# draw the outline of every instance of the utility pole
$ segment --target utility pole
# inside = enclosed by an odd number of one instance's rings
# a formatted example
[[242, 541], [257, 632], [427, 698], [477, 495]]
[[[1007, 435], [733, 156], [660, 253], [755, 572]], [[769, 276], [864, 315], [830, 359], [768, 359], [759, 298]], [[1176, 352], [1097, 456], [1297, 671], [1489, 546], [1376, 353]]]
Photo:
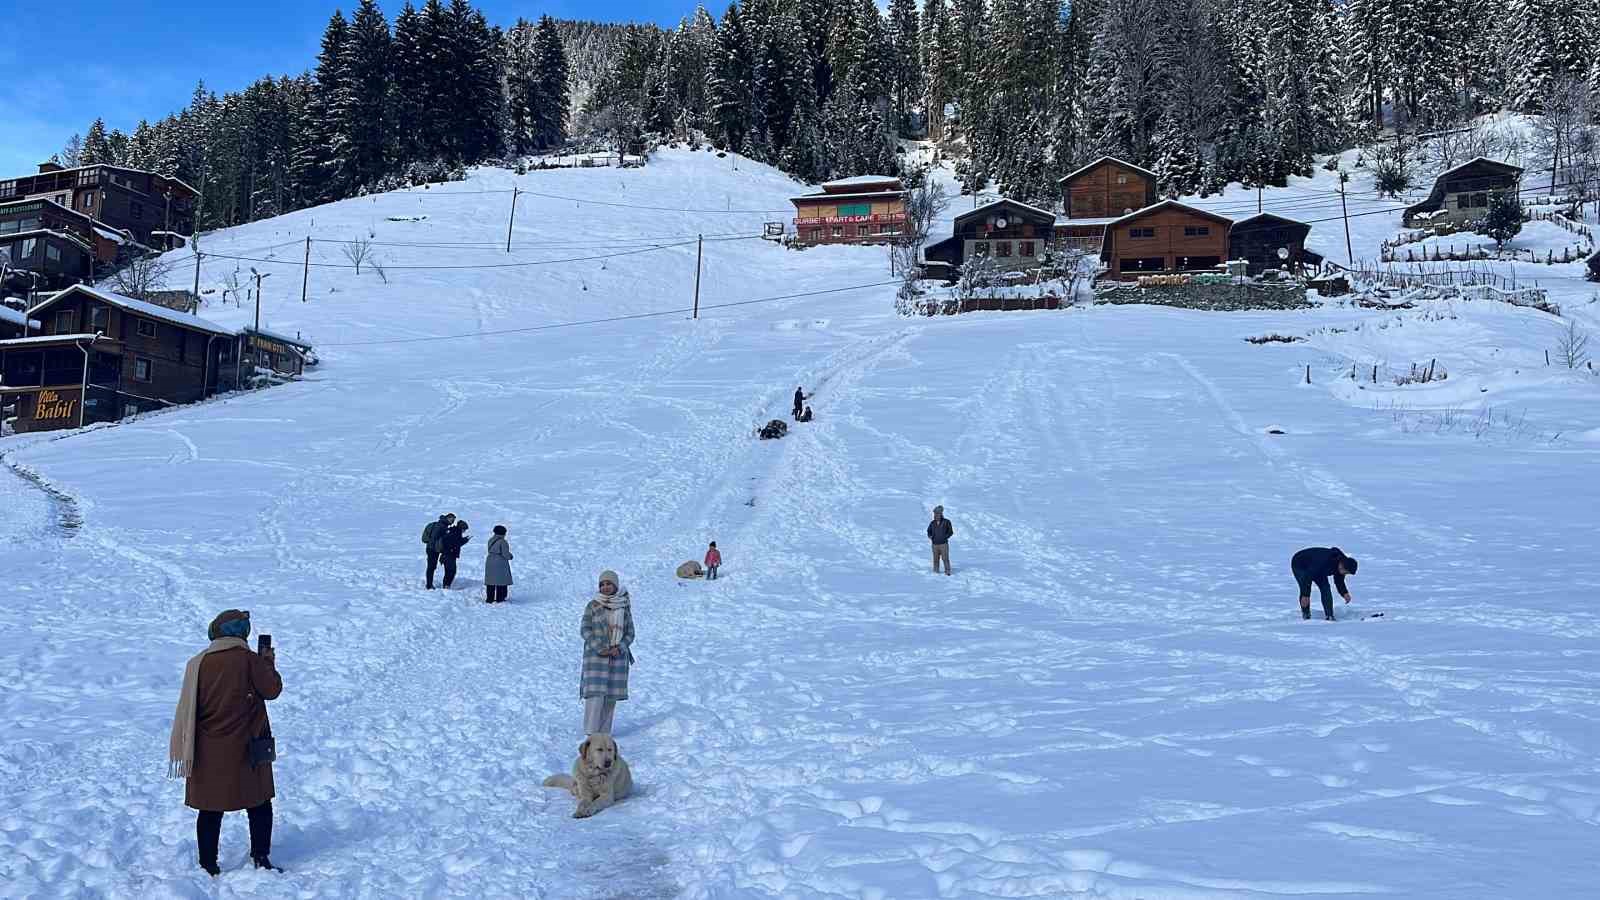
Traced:
[[1353, 267], [1353, 253], [1348, 225], [1348, 213], [1346, 201], [1346, 190], [1345, 186], [1349, 179], [1349, 173], [1340, 171], [1340, 185], [1341, 207], [1347, 247], [1347, 261]]
[[311, 248], [311, 239], [308, 235], [305, 242], [305, 252], [303, 268], [302, 295], [302, 303], [307, 302], [307, 295], [309, 272], [309, 256]]
[[517, 198], [519, 194], [519, 188], [514, 185], [513, 190], [513, 194], [508, 225], [506, 245], [506, 252], [509, 254], [512, 248], [512, 232], [514, 225]]
[[263, 277], [270, 277], [270, 273], [260, 273], [253, 266], [250, 270], [255, 277], [256, 282], [255, 301], [255, 318], [254, 327], [258, 334], [260, 330], [261, 285]]
[[694, 296], [693, 314], [692, 318], [697, 320], [700, 290], [701, 276], [703, 253], [703, 235], [697, 235], [697, 263]]
[[1263, 212], [1263, 202], [1262, 198], [1263, 190], [1263, 180], [1258, 180], [1258, 214]]
[[195, 267], [193, 292], [197, 305], [199, 300], [200, 275], [201, 265], [201, 255], [197, 242], [194, 248], [195, 254]]

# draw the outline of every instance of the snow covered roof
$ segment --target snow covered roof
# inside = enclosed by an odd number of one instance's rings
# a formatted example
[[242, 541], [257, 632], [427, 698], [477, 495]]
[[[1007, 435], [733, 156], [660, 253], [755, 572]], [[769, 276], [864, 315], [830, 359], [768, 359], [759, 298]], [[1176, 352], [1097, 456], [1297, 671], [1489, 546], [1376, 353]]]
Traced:
[[68, 232], [42, 228], [25, 231], [13, 232], [0, 235], [0, 239], [8, 241], [27, 237], [48, 236], [58, 238], [73, 243], [86, 252], [92, 253], [93, 249], [81, 236]]
[[227, 337], [237, 336], [238, 332], [193, 315], [176, 311], [123, 295], [84, 285], [77, 285], [58, 292], [35, 306], [29, 313], [36, 313], [71, 293], [83, 293], [103, 302], [149, 318], [159, 319], [181, 327]]
[[301, 338], [293, 337], [264, 328], [257, 328], [252, 325], [248, 325], [241, 329], [241, 334], [255, 334], [261, 337], [287, 344], [299, 349], [309, 350], [313, 345], [309, 342]]
[[1074, 178], [1104, 163], [1114, 163], [1146, 175], [1153, 179], [1157, 178], [1154, 172], [1121, 159], [1109, 156], [1103, 156], [1058, 179], [1058, 183], [1064, 182]]
[[42, 328], [42, 324], [38, 321], [24, 315], [25, 314], [6, 306], [0, 304], [0, 322], [5, 322], [19, 326], [25, 325], [29, 328]]
[[1061, 215], [1056, 218], [1055, 225], [1060, 226], [1103, 226], [1115, 221], [1117, 217], [1082, 217], [1074, 218]]
[[126, 233], [122, 231], [106, 227], [96, 223], [93, 227], [97, 235], [104, 239], [120, 244], [131, 243], [131, 237]]
[[893, 190], [847, 193], [819, 193], [790, 198], [792, 202], [808, 202], [835, 201], [843, 199], [874, 198], [897, 197], [906, 194], [904, 189]]
[[823, 188], [838, 187], [857, 187], [865, 185], [891, 182], [900, 185], [900, 179], [894, 176], [878, 175], [863, 175], [827, 181], [822, 184]]
[[1491, 159], [1481, 156], [1477, 156], [1471, 160], [1441, 172], [1438, 178], [1442, 179], [1458, 171], [1477, 165], [1486, 164], [1491, 167], [1501, 169], [1508, 173], [1520, 174], [1525, 171], [1523, 167]]
[[1291, 224], [1298, 225], [1304, 225], [1309, 228], [1308, 223], [1288, 217], [1269, 212], [1262, 211], [1233, 221], [1233, 226], [1236, 227], [1260, 219], [1272, 219]]
[[1164, 208], [1175, 208], [1211, 219], [1232, 224], [1233, 220], [1220, 214], [1174, 200], [1164, 200], [1114, 219], [1107, 224], [1115, 224], [1147, 215]]
[[109, 340], [103, 336], [90, 333], [66, 334], [34, 336], [23, 338], [17, 338], [6, 340], [0, 340], [0, 348], [13, 348], [52, 343], [103, 340]]
[[994, 207], [1001, 206], [1009, 206], [1019, 208], [1036, 214], [1055, 222], [1056, 216], [1054, 212], [1010, 199], [1002, 198], [980, 206], [956, 218], [957, 223], [981, 214]]

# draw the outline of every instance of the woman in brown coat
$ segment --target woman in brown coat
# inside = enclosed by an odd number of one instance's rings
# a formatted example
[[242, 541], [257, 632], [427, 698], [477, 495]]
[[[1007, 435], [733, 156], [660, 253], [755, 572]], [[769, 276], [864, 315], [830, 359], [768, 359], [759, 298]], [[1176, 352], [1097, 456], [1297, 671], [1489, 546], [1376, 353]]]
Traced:
[[200, 866], [212, 875], [219, 875], [218, 846], [223, 812], [248, 810], [251, 842], [250, 854], [256, 868], [277, 869], [269, 860], [272, 824], [271, 800], [275, 793], [270, 761], [252, 765], [250, 741], [271, 732], [265, 703], [281, 695], [282, 685], [271, 649], [257, 655], [246, 642], [250, 630], [249, 613], [230, 609], [214, 619], [209, 628], [210, 645], [189, 662], [174, 723], [170, 749], [170, 775], [186, 778], [186, 805], [196, 810]]

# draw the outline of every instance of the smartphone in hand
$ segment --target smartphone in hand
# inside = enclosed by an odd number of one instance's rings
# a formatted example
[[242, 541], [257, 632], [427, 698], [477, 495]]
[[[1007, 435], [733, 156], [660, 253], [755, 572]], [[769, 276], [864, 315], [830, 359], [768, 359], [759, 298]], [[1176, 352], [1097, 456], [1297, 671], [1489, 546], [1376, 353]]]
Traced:
[[258, 636], [258, 653], [264, 654], [272, 651], [272, 640], [270, 634], [263, 633]]

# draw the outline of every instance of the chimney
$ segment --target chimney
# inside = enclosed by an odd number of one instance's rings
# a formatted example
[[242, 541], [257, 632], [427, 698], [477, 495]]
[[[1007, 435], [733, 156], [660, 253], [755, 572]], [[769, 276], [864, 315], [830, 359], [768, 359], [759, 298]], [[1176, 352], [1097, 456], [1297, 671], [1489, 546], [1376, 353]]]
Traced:
[[41, 174], [63, 171], [64, 167], [56, 161], [52, 159], [38, 164], [38, 173]]

